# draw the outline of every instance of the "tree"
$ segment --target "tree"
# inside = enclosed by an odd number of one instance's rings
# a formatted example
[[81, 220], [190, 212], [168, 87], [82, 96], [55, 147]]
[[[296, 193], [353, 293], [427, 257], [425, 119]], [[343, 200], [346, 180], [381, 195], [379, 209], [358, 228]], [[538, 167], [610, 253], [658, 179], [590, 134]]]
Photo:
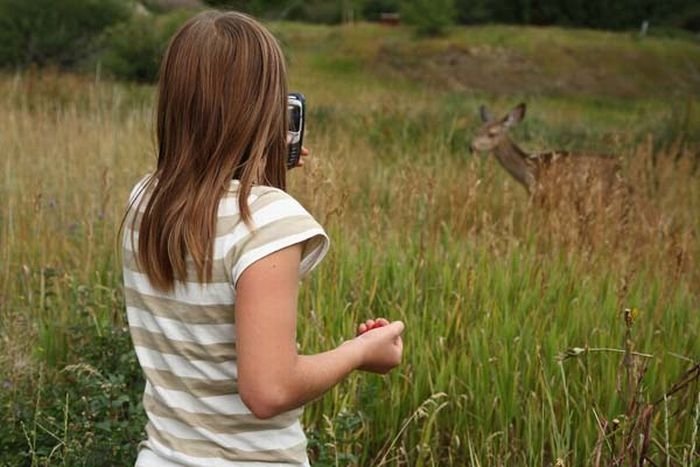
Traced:
[[492, 2], [489, 0], [455, 0], [455, 7], [457, 15], [457, 21], [461, 24], [477, 24], [492, 21], [493, 16], [492, 9]]
[[367, 0], [361, 7], [361, 13], [364, 19], [371, 21], [379, 21], [382, 13], [397, 13], [400, 9], [400, 0]]

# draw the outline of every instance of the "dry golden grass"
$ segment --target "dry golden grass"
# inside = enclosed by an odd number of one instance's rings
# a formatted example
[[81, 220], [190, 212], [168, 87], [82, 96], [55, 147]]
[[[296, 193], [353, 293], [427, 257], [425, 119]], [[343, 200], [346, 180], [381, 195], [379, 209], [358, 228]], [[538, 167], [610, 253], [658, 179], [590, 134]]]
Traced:
[[[331, 232], [333, 251], [306, 287], [300, 301], [300, 343], [307, 352], [325, 348], [351, 334], [353, 323], [371, 311], [408, 322], [406, 363], [401, 371], [386, 379], [356, 376], [307, 409], [306, 423], [312, 438], [321, 443], [312, 453], [318, 460], [343, 456], [360, 465], [461, 465], [467, 457], [473, 465], [544, 465], [560, 459], [567, 465], [586, 463], [599, 445], [599, 430], [594, 413], [608, 421], [625, 412], [625, 396], [615, 382], [623, 373], [616, 350], [625, 353], [626, 331], [618, 316], [623, 307], [641, 308], [628, 350], [651, 354], [646, 379], [654, 395], [663, 394], [699, 354], [700, 273], [694, 266], [700, 252], [700, 183], [696, 145], [657, 145], [645, 128], [607, 128], [616, 138], [598, 140], [623, 160], [623, 174], [632, 188], [630, 214], [623, 222], [611, 199], [593, 198], [578, 211], [567, 206], [546, 210], [532, 205], [523, 189], [508, 177], [492, 158], [474, 158], [466, 149], [480, 97], [426, 94], [410, 85], [358, 81], [354, 96], [338, 95], [342, 80], [324, 86], [324, 73], [307, 76], [294, 72], [295, 88], [305, 90], [311, 108], [307, 141], [314, 155], [306, 168], [291, 174], [291, 190]], [[12, 385], [48, 364], [47, 380], [61, 377], [55, 370], [74, 363], [75, 325], [88, 325], [98, 336], [124, 321], [116, 234], [130, 187], [153, 166], [151, 89], [67, 75], [31, 74], [0, 77], [0, 132], [2, 177], [0, 181], [0, 373]], [[563, 135], [557, 115], [577, 115], [578, 122], [597, 121], [606, 109], [575, 100], [531, 99], [541, 118], [530, 124], [528, 145], [550, 143]], [[654, 459], [693, 460], [693, 402], [669, 419], [653, 418]], [[592, 350], [565, 364], [554, 359], [558, 353], [573, 347]], [[591, 348], [614, 348], [609, 358]], [[614, 108], [611, 121], [623, 111]]]

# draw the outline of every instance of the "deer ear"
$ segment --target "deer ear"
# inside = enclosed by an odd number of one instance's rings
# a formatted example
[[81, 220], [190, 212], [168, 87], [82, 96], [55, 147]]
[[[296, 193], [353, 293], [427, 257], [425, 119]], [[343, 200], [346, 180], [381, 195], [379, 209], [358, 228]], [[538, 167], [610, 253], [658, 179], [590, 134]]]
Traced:
[[524, 118], [526, 111], [526, 103], [520, 103], [512, 109], [506, 117], [505, 116], [504, 123], [506, 127], [511, 127], [519, 123]]
[[482, 122], [486, 123], [492, 121], [493, 119], [492, 115], [486, 107], [485, 105], [481, 105], [479, 108], [479, 112]]

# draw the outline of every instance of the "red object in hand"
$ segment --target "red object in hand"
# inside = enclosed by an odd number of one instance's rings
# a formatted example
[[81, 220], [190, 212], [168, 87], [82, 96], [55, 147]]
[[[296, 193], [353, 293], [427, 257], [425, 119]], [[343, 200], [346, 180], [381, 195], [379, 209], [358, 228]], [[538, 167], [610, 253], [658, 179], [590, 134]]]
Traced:
[[366, 328], [363, 332], [359, 332], [358, 335], [361, 335], [369, 331], [374, 329], [379, 328], [386, 325], [379, 321], [375, 321], [370, 327], [366, 327]]

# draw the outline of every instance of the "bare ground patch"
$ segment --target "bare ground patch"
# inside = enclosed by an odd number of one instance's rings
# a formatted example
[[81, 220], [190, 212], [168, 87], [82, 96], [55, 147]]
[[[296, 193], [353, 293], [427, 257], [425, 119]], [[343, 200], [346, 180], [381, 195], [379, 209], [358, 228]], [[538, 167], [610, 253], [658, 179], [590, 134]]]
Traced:
[[700, 88], [700, 77], [699, 66], [690, 57], [681, 64], [681, 73], [675, 68], [671, 68], [643, 51], [616, 48], [604, 49], [593, 47], [584, 49], [555, 45], [532, 54], [510, 48], [490, 45], [469, 45], [450, 43], [441, 48], [400, 47], [386, 44], [379, 48], [376, 57], [376, 67], [389, 73], [397, 73], [428, 85], [451, 91], [477, 90], [490, 93], [567, 94], [604, 96], [628, 98], [668, 95], [698, 95]]

